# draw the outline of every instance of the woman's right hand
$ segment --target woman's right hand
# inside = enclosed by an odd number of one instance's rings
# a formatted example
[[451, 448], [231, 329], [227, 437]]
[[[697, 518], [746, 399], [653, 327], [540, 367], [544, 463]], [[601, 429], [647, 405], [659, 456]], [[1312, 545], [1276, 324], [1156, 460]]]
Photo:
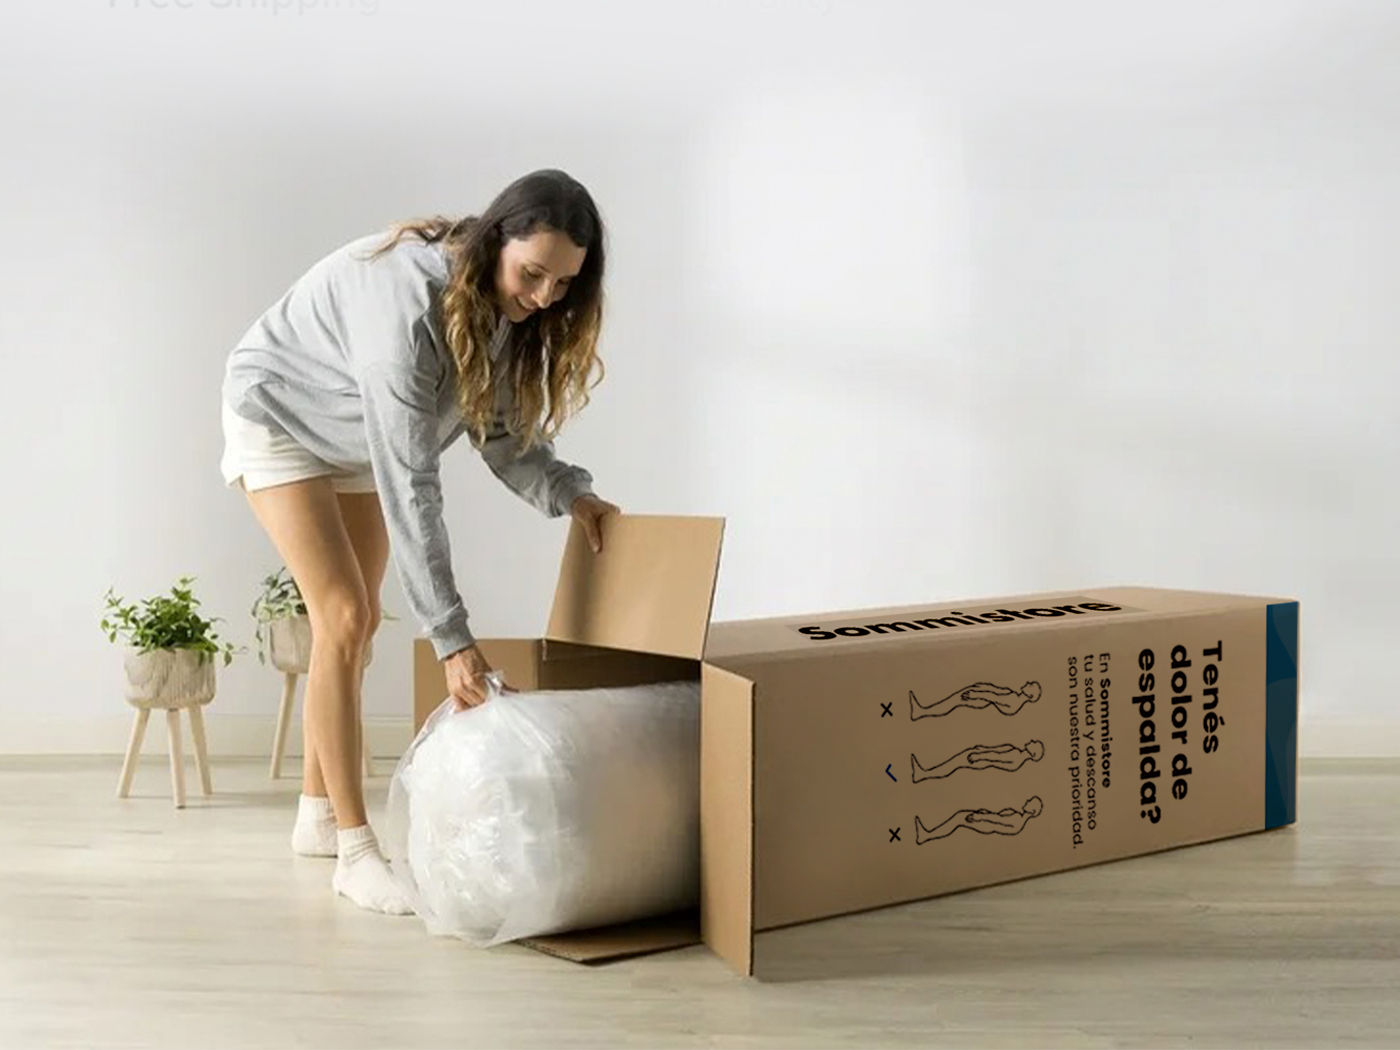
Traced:
[[485, 675], [492, 673], [492, 668], [476, 644], [445, 657], [444, 666], [448, 690], [454, 702], [454, 709], [458, 712], [480, 705], [488, 699], [489, 686]]

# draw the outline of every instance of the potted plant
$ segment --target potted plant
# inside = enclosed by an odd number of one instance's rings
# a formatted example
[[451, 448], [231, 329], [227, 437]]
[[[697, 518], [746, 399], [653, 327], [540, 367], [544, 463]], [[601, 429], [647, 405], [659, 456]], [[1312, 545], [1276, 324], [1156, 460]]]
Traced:
[[221, 640], [214, 626], [221, 618], [207, 619], [199, 614], [200, 601], [190, 588], [195, 578], [183, 575], [167, 594], [129, 604], [110, 587], [104, 596], [106, 607], [99, 626], [114, 644], [121, 635], [125, 640], [126, 699], [137, 707], [174, 707], [208, 703], [214, 696], [216, 660], [221, 654], [226, 667], [243, 648]]
[[[307, 607], [297, 584], [286, 567], [282, 567], [262, 580], [262, 589], [253, 603], [251, 613], [256, 623], [255, 632], [260, 663], [270, 663], [283, 673], [303, 674], [309, 671], [312, 640], [311, 628]], [[372, 638], [366, 645], [364, 664], [369, 665], [373, 654]], [[385, 611], [383, 620], [397, 620], [394, 616]]]
[[213, 792], [201, 707], [214, 699], [217, 659], [221, 654], [226, 667], [241, 649], [221, 640], [214, 626], [219, 618], [207, 619], [199, 613], [200, 602], [191, 589], [194, 577], [182, 576], [168, 594], [129, 604], [109, 587], [105, 595], [106, 609], [99, 625], [111, 642], [124, 637], [125, 698], [137, 711], [118, 785], [118, 798], [128, 797], [151, 710], [164, 708], [167, 714], [170, 743], [170, 761], [175, 807], [185, 806], [184, 770], [179, 719], [181, 709], [188, 711], [195, 745], [195, 757], [205, 795]]

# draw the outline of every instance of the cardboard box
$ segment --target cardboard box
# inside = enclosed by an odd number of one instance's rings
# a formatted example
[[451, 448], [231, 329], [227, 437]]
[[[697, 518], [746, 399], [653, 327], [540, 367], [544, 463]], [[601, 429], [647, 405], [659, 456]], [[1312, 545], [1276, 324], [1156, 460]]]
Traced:
[[[1287, 825], [1295, 821], [1298, 603], [1287, 599], [1134, 587], [1120, 587], [709, 623], [721, 545], [723, 519], [624, 515], [605, 518], [603, 552], [593, 555], [576, 522], [566, 544], [548, 629], [542, 638], [480, 640], [487, 657], [520, 689], [574, 689], [698, 677], [701, 682], [701, 895], [698, 912], [520, 942], [574, 961], [594, 962], [704, 942], [739, 974], [754, 975], [754, 936], [765, 930]], [[415, 724], [419, 727], [447, 695], [442, 665], [422, 639], [415, 655]]]

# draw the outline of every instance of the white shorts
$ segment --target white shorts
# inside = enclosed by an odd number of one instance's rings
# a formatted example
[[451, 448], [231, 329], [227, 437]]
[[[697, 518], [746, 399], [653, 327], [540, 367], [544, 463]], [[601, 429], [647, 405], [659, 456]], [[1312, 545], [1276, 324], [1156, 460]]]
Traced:
[[262, 425], [237, 415], [225, 401], [222, 408], [222, 421], [225, 446], [220, 468], [227, 486], [241, 484], [245, 490], [251, 491], [316, 477], [329, 476], [336, 492], [367, 493], [376, 491], [372, 470], [357, 474], [344, 471], [313, 455], [284, 432]]

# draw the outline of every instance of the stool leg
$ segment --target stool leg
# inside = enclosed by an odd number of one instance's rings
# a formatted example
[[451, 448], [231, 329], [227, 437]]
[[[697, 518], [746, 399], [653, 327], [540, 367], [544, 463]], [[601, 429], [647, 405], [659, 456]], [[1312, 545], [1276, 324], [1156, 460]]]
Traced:
[[196, 763], [201, 779], [204, 796], [212, 795], [212, 781], [207, 749], [207, 741], [201, 707], [197, 705], [188, 709], [195, 749]]
[[167, 709], [167, 717], [172, 785], [175, 808], [184, 808], [186, 803], [184, 775], [184, 767], [180, 725], [178, 708]]
[[287, 672], [284, 677], [284, 684], [271, 762], [270, 778], [275, 779], [280, 778], [280, 769], [294, 705], [298, 678], [297, 673]]
[[117, 798], [128, 798], [131, 784], [139, 761], [142, 744], [150, 713], [149, 708], [139, 708], [136, 713], [120, 778]]

